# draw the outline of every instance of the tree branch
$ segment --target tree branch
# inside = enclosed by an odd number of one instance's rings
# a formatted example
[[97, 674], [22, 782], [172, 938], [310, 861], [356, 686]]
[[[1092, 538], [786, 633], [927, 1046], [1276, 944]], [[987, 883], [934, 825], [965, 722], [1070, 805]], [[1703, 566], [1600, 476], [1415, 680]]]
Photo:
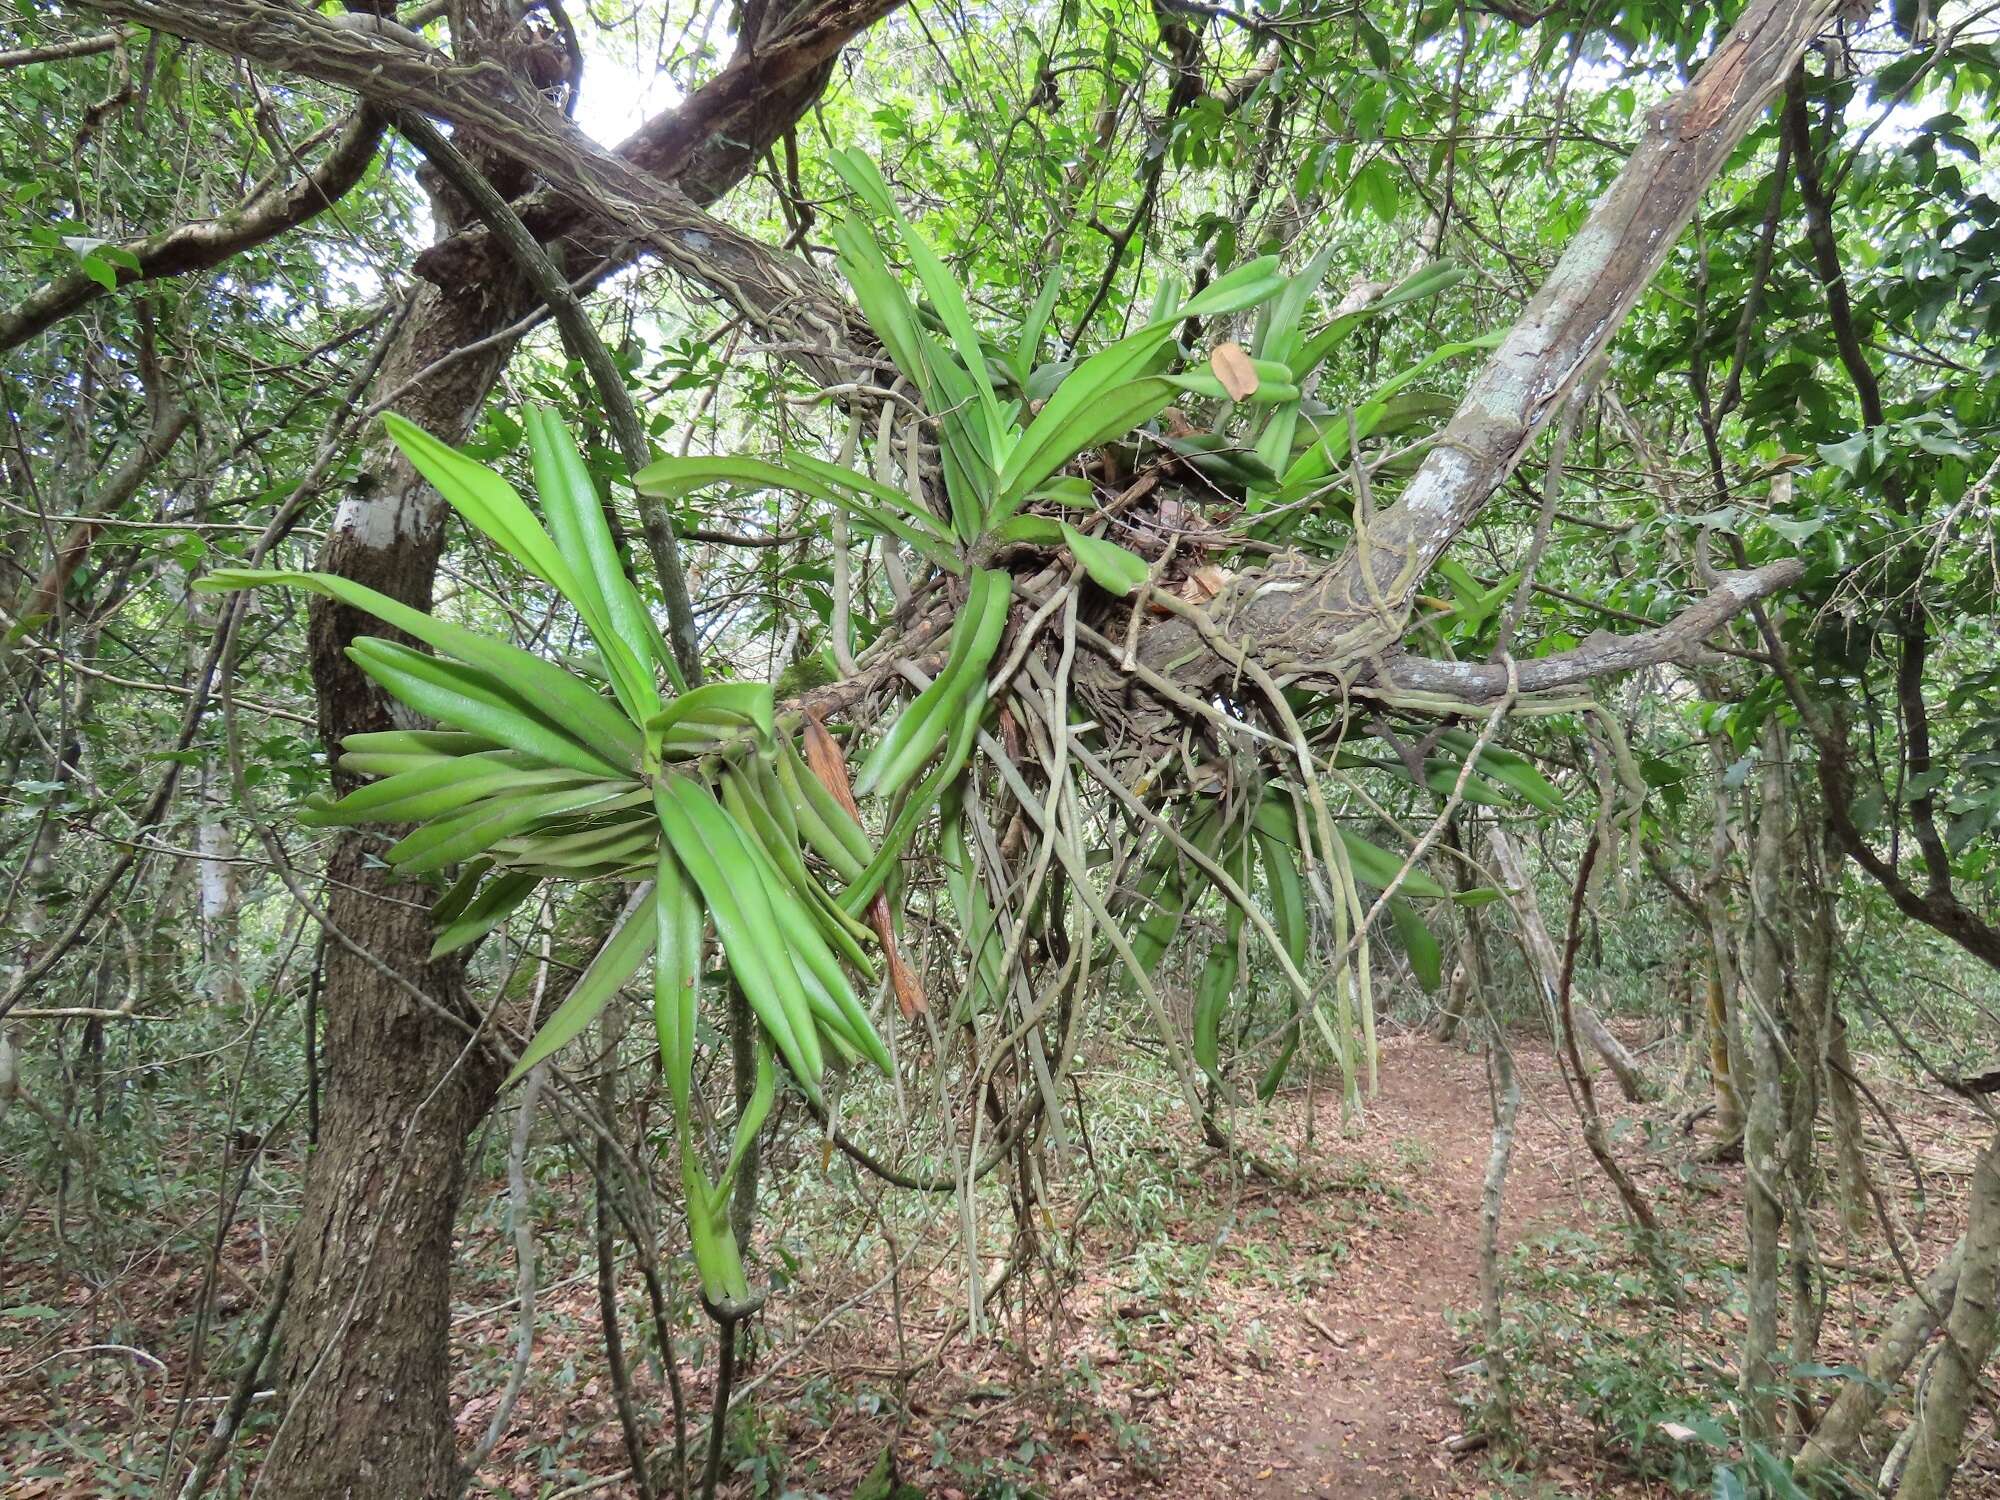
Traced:
[[[352, 91], [393, 113], [410, 110], [446, 120], [485, 146], [518, 161], [563, 195], [559, 212], [531, 199], [522, 217], [537, 239], [591, 226], [621, 242], [635, 241], [671, 266], [712, 289], [768, 333], [817, 343], [836, 354], [846, 343], [847, 309], [808, 264], [784, 256], [701, 210], [692, 193], [712, 199], [744, 143], [728, 135], [734, 124], [757, 135], [790, 118], [777, 95], [817, 84], [817, 72], [852, 37], [897, 6], [901, 0], [820, 0], [796, 12], [776, 39], [759, 43], [671, 112], [653, 121], [616, 152], [600, 146], [528, 83], [494, 63], [459, 64], [443, 54], [276, 0], [82, 0], [89, 8]], [[428, 279], [464, 285], [490, 271], [492, 246], [476, 255], [453, 254], [419, 264]], [[727, 143], [717, 154], [703, 149], [718, 137]]]
[[[207, 269], [314, 218], [355, 187], [374, 159], [387, 117], [366, 107], [351, 117], [331, 151], [311, 172], [289, 184], [260, 193], [221, 218], [189, 224], [125, 245], [138, 267], [114, 265], [118, 286]], [[106, 294], [109, 289], [80, 271], [42, 285], [15, 307], [0, 314], [0, 351], [14, 348]]]
[[[1687, 659], [1712, 634], [1749, 605], [1788, 589], [1804, 575], [1804, 563], [1788, 558], [1753, 570], [1718, 574], [1716, 588], [1664, 626], [1623, 636], [1600, 631], [1572, 650], [1518, 662], [1520, 692], [1545, 692], [1572, 686], [1601, 676]], [[1385, 658], [1371, 680], [1374, 686], [1397, 690], [1447, 694], [1474, 703], [1495, 702], [1509, 692], [1505, 665], [1437, 660], [1397, 652]], [[1355, 689], [1365, 693], [1370, 683], [1364, 682]]]
[[[408, 111], [397, 120], [399, 130], [412, 141], [438, 171], [468, 199], [558, 321], [568, 345], [589, 372], [629, 470], [634, 477], [651, 459], [653, 453], [617, 366], [571, 287], [494, 185], [422, 115]], [[670, 515], [661, 501], [641, 496], [645, 533], [668, 614], [671, 649], [687, 686], [701, 683], [699, 638]]]
[[[1354, 548], [1329, 569], [1294, 562], [1277, 581], [1267, 572], [1243, 574], [1210, 608], [1236, 638], [1278, 644], [1300, 671], [1318, 663], [1340, 669], [1394, 646], [1403, 634], [1420, 581], [1510, 474], [1610, 340], [1665, 260], [1705, 190], [1834, 9], [1833, 0], [1754, 0], [1692, 83], [1655, 110], [1625, 166], [1466, 394], [1452, 419], [1396, 502], [1371, 520]], [[1227, 675], [1227, 664], [1206, 650], [1194, 627], [1171, 621], [1147, 632], [1141, 659], [1184, 680], [1215, 681]]]
[[0, 71], [36, 63], [63, 60], [77, 57], [97, 55], [114, 50], [121, 39], [121, 33], [114, 31], [44, 45], [0, 52]]

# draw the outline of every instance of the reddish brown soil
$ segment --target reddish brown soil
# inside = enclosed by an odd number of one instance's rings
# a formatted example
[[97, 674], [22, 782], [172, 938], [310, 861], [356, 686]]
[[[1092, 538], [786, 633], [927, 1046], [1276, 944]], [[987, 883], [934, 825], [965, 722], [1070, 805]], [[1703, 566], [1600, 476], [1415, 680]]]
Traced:
[[[1096, 1219], [1075, 1244], [1059, 1313], [1044, 1287], [1001, 1310], [988, 1338], [950, 1337], [962, 1307], [963, 1268], [951, 1252], [950, 1199], [904, 1277], [901, 1356], [923, 1368], [898, 1388], [898, 1346], [882, 1293], [828, 1318], [879, 1273], [829, 1246], [809, 1285], [775, 1299], [763, 1332], [755, 1441], [772, 1492], [849, 1496], [888, 1453], [898, 1478], [935, 1500], [1011, 1495], [1340, 1497], [1665, 1496], [1673, 1491], [1633, 1479], [1615, 1446], [1546, 1390], [1520, 1413], [1533, 1461], [1504, 1491], [1486, 1452], [1451, 1453], [1479, 1393], [1462, 1320], [1477, 1308], [1477, 1221], [1491, 1119], [1483, 1060], [1425, 1037], [1401, 1036], [1385, 1043], [1379, 1092], [1358, 1128], [1343, 1128], [1337, 1099], [1320, 1091], [1302, 1185], [1271, 1185], [1190, 1150], [1180, 1121], [1126, 1152], [1122, 1177], [1097, 1190], [1128, 1192], [1150, 1158], [1173, 1189], [1171, 1214], [1141, 1240]], [[42, 1284], [48, 1261], [15, 1259], [45, 1228], [32, 1214], [0, 1256], [0, 1310], [39, 1306], [35, 1319], [0, 1319], [0, 1496], [142, 1493], [172, 1416], [203, 1256], [136, 1258], [96, 1290]], [[523, 1496], [633, 1494], [603, 1371], [593, 1279], [581, 1232], [585, 1182], [540, 1225], [545, 1286], [533, 1370], [507, 1439], [481, 1476], [497, 1492]], [[1563, 1228], [1593, 1235], [1603, 1264], [1629, 1263], [1604, 1186], [1578, 1143], [1574, 1114], [1545, 1048], [1517, 1044], [1525, 1094], [1506, 1208], [1506, 1244]], [[1618, 1149], [1667, 1221], [1714, 1261], [1740, 1257], [1740, 1169], [1685, 1169], [1688, 1142], [1669, 1130], [1656, 1151], [1638, 1130], [1641, 1112], [1618, 1109]], [[475, 1440], [494, 1402], [512, 1322], [507, 1241], [489, 1213], [464, 1243], [457, 1339], [463, 1442]], [[1926, 1178], [1927, 1216], [1915, 1225], [1925, 1265], [1951, 1240], [1970, 1127], [1950, 1106], [1909, 1096], [1894, 1106]], [[1877, 1246], [1843, 1246], [1829, 1229], [1821, 1248], [1845, 1260], [1820, 1357], [1838, 1364], [1896, 1297], [1897, 1277]], [[254, 1320], [275, 1261], [274, 1246], [245, 1223], [225, 1247], [217, 1311], [230, 1320]], [[2000, 1444], [1980, 1425], [1955, 1496], [2000, 1496]], [[1741, 1326], [1720, 1306], [1690, 1338], [1690, 1353], [1727, 1367]], [[645, 1367], [634, 1371], [650, 1442], [669, 1443], [662, 1381]], [[1915, 1184], [1886, 1148], [1875, 1157], [1889, 1197], [1909, 1204]], [[166, 1364], [164, 1372], [112, 1352], [74, 1354], [114, 1332]], [[706, 1370], [685, 1372], [697, 1419], [709, 1400]], [[1304, 1127], [1303, 1092], [1272, 1116], [1286, 1130]], [[627, 1288], [628, 1348], [644, 1311], [636, 1284]], [[226, 1390], [228, 1371], [208, 1370], [199, 1386], [211, 1403]], [[202, 1404], [182, 1432], [182, 1452], [215, 1409]], [[728, 1492], [753, 1494], [754, 1469], [741, 1470]]]
[[[1385, 1047], [1380, 1092], [1358, 1147], [1373, 1154], [1384, 1148], [1418, 1165], [1404, 1175], [1412, 1203], [1378, 1232], [1362, 1240], [1344, 1282], [1327, 1289], [1309, 1310], [1333, 1339], [1308, 1326], [1308, 1363], [1293, 1368], [1306, 1377], [1267, 1393], [1268, 1434], [1278, 1454], [1256, 1494], [1397, 1499], [1466, 1493], [1477, 1461], [1453, 1457], [1445, 1445], [1467, 1429], [1446, 1372], [1475, 1358], [1449, 1324], [1452, 1312], [1472, 1313], [1479, 1304], [1477, 1230], [1490, 1137], [1486, 1072], [1481, 1058], [1414, 1036]], [[1552, 1110], [1568, 1107], [1535, 1056], [1523, 1054], [1526, 1089], [1505, 1201], [1504, 1245], [1547, 1227], [1590, 1222], [1603, 1209], [1579, 1190], [1598, 1186], [1570, 1175], [1570, 1130]]]

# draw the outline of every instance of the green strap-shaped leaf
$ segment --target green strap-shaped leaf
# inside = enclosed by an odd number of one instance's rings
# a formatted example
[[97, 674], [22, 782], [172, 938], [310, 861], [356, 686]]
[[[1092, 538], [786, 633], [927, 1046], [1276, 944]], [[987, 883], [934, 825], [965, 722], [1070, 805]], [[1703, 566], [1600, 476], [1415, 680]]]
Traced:
[[[932, 519], [923, 527], [889, 513], [886, 508], [857, 498], [844, 487], [822, 481], [800, 467], [741, 456], [662, 457], [641, 471], [636, 483], [642, 492], [671, 499], [717, 483], [738, 483], [805, 494], [837, 506], [872, 529], [898, 537], [927, 559], [947, 571], [959, 573], [965, 568]], [[873, 494], [872, 482], [853, 474], [851, 488]]]
[[508, 685], [513, 695], [551, 717], [610, 764], [637, 768], [640, 744], [638, 727], [582, 680], [560, 666], [502, 641], [436, 618], [351, 580], [319, 572], [217, 569], [195, 582], [197, 591], [217, 592], [264, 586], [287, 586], [305, 589], [366, 612], [452, 658], [480, 670]]
[[1061, 527], [1064, 538], [1072, 553], [1095, 583], [1116, 597], [1129, 596], [1147, 581], [1150, 569], [1144, 560], [1123, 547], [1105, 540], [1089, 536], [1064, 522]]
[[541, 1027], [506, 1080], [510, 1084], [573, 1039], [589, 1024], [654, 951], [658, 923], [650, 882], [637, 889], [627, 903], [617, 925], [560, 1006]]
[[[1098, 409], [1111, 392], [1152, 371], [1171, 342], [1172, 327], [1147, 326], [1095, 353], [1066, 376], [1015, 444], [1000, 477], [998, 504], [1017, 503], [1084, 448], [1077, 437], [1100, 426]], [[1162, 383], [1157, 387], [1161, 408], [1173, 397], [1173, 388]]]
[[588, 811], [607, 812], [642, 804], [650, 796], [644, 788], [631, 789], [631, 783], [598, 782], [532, 796], [496, 795], [452, 815], [430, 822], [390, 848], [384, 856], [404, 874], [428, 873], [490, 850], [500, 840], [513, 837], [547, 819]]
[[820, 1101], [821, 1053], [811, 1027], [807, 1007], [756, 871], [731, 836], [730, 828], [707, 787], [689, 775], [663, 777], [654, 794], [664, 838], [696, 886], [713, 921], [731, 971], [747, 1002], [809, 1098]]
[[943, 756], [906, 800], [865, 871], [837, 898], [843, 909], [857, 918], [898, 865], [902, 848], [935, 804], [939, 795], [962, 771], [974, 745], [987, 703], [986, 684], [981, 680], [966, 697], [950, 731]]
[[394, 775], [364, 787], [335, 803], [301, 812], [300, 821], [310, 826], [356, 826], [368, 823], [426, 823], [485, 799], [552, 790], [591, 781], [584, 773], [551, 767], [527, 769], [486, 761], [482, 756], [468, 763], [448, 762]]
[[706, 917], [697, 891], [664, 839], [658, 853], [654, 893], [658, 942], [655, 969], [655, 1020], [660, 1052], [677, 1125], [685, 1129], [689, 1119], [701, 962], [701, 946]]
[[621, 756], [615, 761], [527, 706], [492, 675], [471, 666], [433, 656], [376, 637], [358, 637], [345, 652], [368, 675], [406, 705], [449, 726], [523, 752], [543, 762], [610, 778], [631, 775], [633, 766]]
[[1287, 280], [1283, 289], [1260, 310], [1257, 331], [1251, 350], [1255, 357], [1289, 364], [1302, 345], [1301, 322], [1311, 298], [1323, 280], [1338, 246], [1330, 243], [1303, 268]]
[[[886, 204], [888, 218], [893, 222], [922, 283], [955, 346], [960, 361], [978, 393], [982, 413], [995, 440], [1000, 439], [1000, 408], [985, 371], [986, 353], [957, 282], [922, 235], [896, 207], [874, 161], [855, 148], [831, 152], [829, 160], [839, 174], [879, 210]], [[989, 462], [1004, 455], [989, 450]]]
[[572, 570], [524, 500], [507, 480], [392, 412], [383, 416], [384, 426], [405, 457], [468, 523], [497, 543], [526, 568], [575, 603], [577, 586]]
[[1272, 924], [1295, 967], [1303, 971], [1307, 958], [1309, 927], [1303, 884], [1298, 871], [1295, 851], [1257, 828], [1254, 833], [1258, 858], [1264, 870], [1265, 882], [1272, 909]]
[[901, 513], [914, 525], [936, 537], [940, 541], [949, 541], [949, 535], [935, 515], [900, 488], [877, 480], [869, 474], [824, 460], [796, 449], [785, 449], [782, 455], [784, 463], [830, 486], [848, 491]]
[[1017, 385], [1025, 388], [1034, 368], [1043, 335], [1053, 311], [1062, 286], [1062, 270], [1059, 265], [1052, 269], [1020, 329], [1018, 342], [1011, 362], [1011, 368]]
[[[1346, 848], [1355, 880], [1379, 890], [1386, 888], [1404, 864], [1403, 858], [1367, 841], [1343, 826], [1336, 830]], [[1420, 869], [1412, 868], [1397, 889], [1401, 895], [1427, 899], [1442, 899], [1448, 894], [1440, 884]]]
[[756, 1055], [756, 1074], [752, 1094], [744, 1104], [734, 1133], [730, 1157], [712, 1191], [713, 1210], [718, 1217], [726, 1218], [738, 1175], [759, 1130], [767, 1117], [775, 1096], [776, 1075], [769, 1038], [760, 1035]]
[[1317, 484], [1329, 473], [1350, 461], [1352, 444], [1368, 436], [1387, 411], [1388, 398], [1438, 364], [1456, 356], [1497, 346], [1504, 333], [1494, 333], [1468, 341], [1443, 345], [1390, 378], [1354, 408], [1352, 433], [1345, 415], [1337, 415], [1322, 438], [1308, 447], [1287, 469], [1282, 480], [1284, 495]]
[[650, 866], [656, 855], [658, 840], [656, 821], [649, 817], [619, 821], [566, 833], [540, 832], [497, 841], [488, 852], [503, 864], [540, 875], [558, 875], [574, 879], [612, 878], [624, 872]]
[[[1490, 743], [1481, 754], [1478, 766], [1479, 772], [1512, 791], [1543, 813], [1561, 812], [1565, 804], [1561, 794], [1541, 773], [1531, 760], [1517, 752]], [[1477, 742], [1469, 731], [1451, 730], [1439, 735], [1439, 747], [1453, 751], [1462, 761]]]
[[1436, 937], [1411, 905], [1398, 896], [1388, 903], [1394, 929], [1418, 981], [1427, 992], [1436, 993], [1442, 980], [1442, 949]]
[[537, 486], [553, 535], [585, 598], [576, 601], [632, 721], [641, 722], [660, 707], [649, 643], [653, 632], [615, 546], [599, 495], [572, 438], [552, 411], [530, 407], [525, 419]]
[[461, 911], [448, 917], [441, 917], [435, 907], [432, 915], [443, 923], [429, 953], [433, 960], [471, 945], [501, 924], [531, 896], [541, 883], [541, 876], [516, 872], [504, 872], [488, 881]]
[[1280, 258], [1274, 255], [1266, 255], [1247, 262], [1209, 284], [1204, 290], [1187, 301], [1165, 322], [1175, 325], [1189, 318], [1213, 316], [1242, 310], [1256, 305], [1283, 288], [1286, 279], [1276, 273]]
[[1236, 980], [1238, 965], [1237, 943], [1233, 934], [1212, 946], [1197, 983], [1193, 1019], [1193, 1056], [1203, 1072], [1219, 1086], [1223, 1085], [1219, 1057], [1221, 1021]]
[[745, 727], [754, 728], [762, 742], [770, 742], [775, 736], [774, 697], [770, 684], [741, 681], [709, 683], [674, 698], [644, 724], [644, 733], [656, 744], [675, 728], [710, 727], [724, 732]]
[[868, 322], [901, 372], [930, 396], [931, 370], [923, 352], [923, 337], [915, 309], [900, 282], [895, 278], [874, 238], [859, 222], [844, 216], [835, 221], [829, 230], [839, 256], [839, 265]]

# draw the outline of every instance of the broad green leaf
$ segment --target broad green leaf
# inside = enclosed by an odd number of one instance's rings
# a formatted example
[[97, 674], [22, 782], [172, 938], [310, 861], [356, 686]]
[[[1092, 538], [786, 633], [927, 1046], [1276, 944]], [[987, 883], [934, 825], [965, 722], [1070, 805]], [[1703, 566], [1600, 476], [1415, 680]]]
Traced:
[[1025, 388], [1033, 371], [1043, 333], [1053, 312], [1062, 285], [1062, 269], [1058, 266], [1052, 269], [1044, 281], [1042, 289], [1021, 327], [1012, 367], [1016, 383]]
[[406, 458], [466, 521], [501, 546], [532, 573], [560, 591], [575, 606], [579, 585], [553, 542], [511, 483], [393, 412], [383, 416], [385, 428]]
[[[1001, 495], [989, 514], [989, 522], [1012, 514], [1056, 469], [1081, 454], [1128, 433], [1163, 410], [1174, 398], [1174, 388], [1162, 378], [1145, 378], [1111, 385], [1066, 410], [1061, 424], [1049, 432], [1034, 463], [1004, 479]], [[1017, 457], [1037, 432], [1067, 390], [1067, 381], [1016, 447]], [[1081, 378], [1089, 369], [1088, 363], [1071, 380]]]
[[[1114, 389], [1135, 380], [1161, 359], [1173, 336], [1170, 326], [1147, 326], [1092, 355], [1063, 379], [1016, 443], [999, 480], [999, 497], [1002, 504], [1024, 497], [1086, 446], [1077, 438], [1093, 426], [1088, 411]], [[1160, 384], [1160, 408], [1172, 399], [1172, 388]]]
[[[1345, 847], [1356, 880], [1377, 889], [1385, 889], [1404, 864], [1404, 859], [1360, 837], [1343, 826], [1337, 832]], [[1399, 894], [1417, 898], [1438, 899], [1448, 894], [1443, 887], [1419, 868], [1412, 868], [1398, 888]]]
[[1062, 534], [1071, 551], [1095, 583], [1113, 595], [1123, 597], [1131, 594], [1146, 582], [1150, 571], [1144, 560], [1123, 547], [1105, 540], [1089, 536], [1064, 523], [1060, 526]]
[[[736, 483], [799, 492], [838, 506], [874, 530], [896, 536], [938, 566], [952, 572], [963, 572], [963, 564], [936, 528], [935, 520], [921, 527], [889, 513], [883, 506], [871, 505], [800, 468], [745, 456], [659, 458], [636, 478], [642, 492], [672, 499], [716, 483]], [[853, 476], [853, 488], [873, 495], [879, 486], [857, 474]], [[910, 509], [907, 497], [900, 497], [903, 508]]]
[[589, 811], [605, 812], [643, 804], [651, 795], [643, 787], [635, 789], [630, 782], [598, 782], [532, 795], [498, 795], [424, 825], [386, 851], [385, 858], [405, 874], [425, 874], [490, 850], [499, 840], [515, 836], [547, 819]]
[[631, 763], [609, 758], [520, 699], [497, 678], [474, 667], [433, 656], [375, 637], [358, 637], [345, 652], [367, 674], [407, 706], [454, 729], [474, 734], [503, 747], [519, 750], [543, 762], [612, 778], [631, 774]]
[[1065, 527], [1053, 518], [1036, 515], [1014, 516], [992, 530], [991, 536], [998, 543], [1029, 543], [1039, 545], [1057, 545], [1063, 543]]
[[1183, 303], [1169, 321], [1176, 323], [1192, 317], [1206, 317], [1240, 311], [1256, 305], [1284, 287], [1286, 279], [1275, 273], [1280, 261], [1276, 255], [1267, 255], [1247, 262], [1214, 281], [1201, 292]]
[[469, 946], [505, 921], [540, 886], [541, 878], [534, 875], [508, 871], [495, 876], [484, 885], [462, 911], [443, 919], [429, 956], [435, 959]]
[[1390, 900], [1389, 911], [1395, 931], [1419, 984], [1429, 993], [1436, 993], [1442, 981], [1442, 949], [1436, 937], [1411, 905], [1399, 896]]

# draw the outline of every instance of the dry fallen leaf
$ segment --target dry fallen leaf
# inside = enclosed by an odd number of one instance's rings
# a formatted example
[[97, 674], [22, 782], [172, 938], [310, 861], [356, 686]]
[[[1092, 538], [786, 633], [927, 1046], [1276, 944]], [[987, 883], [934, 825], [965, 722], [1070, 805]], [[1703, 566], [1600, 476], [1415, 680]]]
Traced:
[[1258, 390], [1259, 378], [1250, 358], [1240, 345], [1233, 342], [1225, 342], [1215, 347], [1209, 359], [1211, 369], [1232, 401], [1243, 401]]
[[1185, 581], [1186, 587], [1179, 591], [1182, 597], [1198, 603], [1218, 596], [1228, 584], [1232, 575], [1229, 571], [1212, 564], [1206, 564], [1191, 571]]

